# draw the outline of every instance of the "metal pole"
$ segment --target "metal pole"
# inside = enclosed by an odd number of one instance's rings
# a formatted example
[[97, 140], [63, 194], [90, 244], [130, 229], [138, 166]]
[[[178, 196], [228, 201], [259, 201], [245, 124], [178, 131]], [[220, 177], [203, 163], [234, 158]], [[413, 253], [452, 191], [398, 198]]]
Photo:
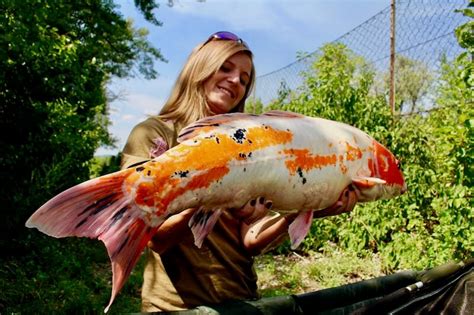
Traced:
[[391, 0], [391, 20], [390, 43], [390, 71], [389, 102], [390, 108], [393, 117], [395, 108], [395, 0]]

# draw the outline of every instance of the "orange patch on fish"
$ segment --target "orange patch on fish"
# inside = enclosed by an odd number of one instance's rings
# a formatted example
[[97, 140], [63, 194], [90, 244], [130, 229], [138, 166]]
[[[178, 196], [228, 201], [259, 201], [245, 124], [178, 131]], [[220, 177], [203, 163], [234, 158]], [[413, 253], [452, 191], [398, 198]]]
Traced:
[[343, 155], [339, 155], [338, 157], [339, 163], [340, 168], [342, 173], [345, 174], [348, 170], [347, 166], [344, 163], [344, 157]]
[[187, 191], [199, 189], [203, 188], [207, 188], [213, 183], [224, 177], [228, 173], [230, 169], [226, 166], [220, 166], [222, 167], [212, 168], [205, 171], [201, 174], [193, 176], [191, 180], [185, 185], [181, 187], [175, 186], [173, 190], [168, 194], [164, 196], [156, 196], [157, 200], [155, 201], [166, 207], [175, 199]]
[[154, 206], [154, 202], [152, 194], [149, 192], [153, 191], [153, 183], [147, 182], [143, 183], [141, 183], [136, 189], [136, 194], [135, 201], [137, 204], [144, 205], [149, 207], [153, 207]]
[[294, 136], [290, 131], [274, 129], [268, 126], [254, 127], [247, 130], [242, 129], [238, 139], [234, 135], [224, 134], [216, 134], [212, 137], [199, 139], [200, 144], [196, 147], [183, 145], [176, 151], [187, 156], [183, 159], [179, 159], [170, 169], [191, 169], [199, 170], [227, 164], [231, 159], [239, 159], [239, 153], [247, 154], [253, 151], [272, 146], [290, 142]]
[[370, 171], [370, 175], [373, 176], [377, 175], [376, 174], [375, 166], [374, 162], [372, 158], [368, 158], [367, 163], [368, 163], [368, 167]]
[[286, 166], [292, 176], [296, 173], [298, 169], [308, 171], [312, 169], [317, 168], [321, 169], [323, 167], [336, 164], [337, 158], [335, 154], [327, 155], [314, 155], [307, 149], [290, 149], [286, 150], [283, 150], [282, 153], [291, 157], [285, 161]]
[[348, 143], [346, 143], [346, 150], [347, 148], [346, 155], [346, 160], [350, 161], [354, 161], [362, 158], [362, 152], [360, 148], [352, 146]]
[[[169, 190], [165, 193], [161, 191], [155, 192], [154, 203], [162, 205], [165, 207], [175, 199], [187, 191], [206, 188], [224, 177], [230, 171], [228, 163], [233, 160], [244, 160], [249, 153], [261, 149], [272, 146], [291, 142], [293, 138], [291, 131], [275, 129], [269, 126], [263, 126], [246, 129], [237, 129], [234, 134], [221, 133], [217, 133], [205, 138], [198, 139], [196, 145], [183, 143], [178, 147], [173, 150], [173, 156], [170, 163], [166, 163], [160, 164], [159, 176], [154, 177], [154, 187], [163, 187], [164, 182], [169, 182], [169, 178], [173, 176], [177, 170], [189, 173], [190, 178], [186, 181], [186, 178], [178, 179]], [[148, 202], [142, 195], [140, 200]]]

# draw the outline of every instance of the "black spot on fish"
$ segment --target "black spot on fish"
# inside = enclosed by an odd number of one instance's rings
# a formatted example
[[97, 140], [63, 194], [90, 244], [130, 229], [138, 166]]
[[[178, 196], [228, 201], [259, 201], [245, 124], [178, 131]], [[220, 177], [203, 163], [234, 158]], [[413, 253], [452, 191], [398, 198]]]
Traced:
[[91, 210], [95, 210], [89, 215], [94, 215], [105, 209], [116, 201], [117, 200], [113, 198], [117, 195], [117, 193], [113, 193], [111, 194], [106, 196], [94, 202], [85, 208], [82, 212], [78, 214], [78, 217], [82, 215]]
[[189, 170], [185, 170], [187, 171], [179, 171], [175, 172], [175, 175], [177, 175], [182, 178], [186, 178], [188, 176], [189, 172]]
[[302, 184], [304, 185], [307, 181], [308, 180], [304, 177], [303, 172], [301, 168], [302, 167], [298, 167], [297, 171], [298, 175], [302, 178]]
[[147, 176], [150, 176], [151, 175], [151, 171], [149, 170], [148, 169]]
[[195, 129], [191, 129], [189, 130], [182, 133], [181, 132], [179, 136], [182, 137], [183, 137], [193, 132], [194, 130]]
[[216, 142], [219, 144], [220, 144], [220, 140], [217, 136], [216, 138]]
[[145, 168], [142, 166], [138, 167], [136, 169], [137, 172], [142, 172]]
[[244, 167], [243, 172], [246, 172], [246, 168], [245, 169]]
[[245, 153], [239, 153], [239, 157], [243, 159], [246, 159], [247, 157]]
[[211, 124], [197, 124], [193, 125], [193, 129], [201, 128], [203, 127], [212, 126], [216, 127], [219, 126], [219, 123], [215, 123]]
[[76, 225], [75, 228], [79, 228], [81, 226], [87, 221], [88, 217], [85, 218]]
[[303, 175], [301, 167], [298, 167], [297, 172], [300, 177], [303, 178]]
[[114, 223], [121, 219], [127, 210], [128, 208], [128, 206], [124, 206], [123, 208], [116, 212], [112, 218], [113, 223]]
[[145, 163], [148, 161], [145, 160], [137, 163], [135, 163], [133, 164], [128, 167], [128, 168], [132, 168]]
[[248, 158], [251, 158], [252, 154], [252, 152], [249, 152], [248, 154]]
[[242, 144], [245, 139], [245, 134], [246, 130], [244, 129], [237, 129], [234, 134], [233, 137], [234, 141], [240, 144]]
[[248, 140], [248, 143], [251, 144], [252, 144], [252, 142], [249, 138]]

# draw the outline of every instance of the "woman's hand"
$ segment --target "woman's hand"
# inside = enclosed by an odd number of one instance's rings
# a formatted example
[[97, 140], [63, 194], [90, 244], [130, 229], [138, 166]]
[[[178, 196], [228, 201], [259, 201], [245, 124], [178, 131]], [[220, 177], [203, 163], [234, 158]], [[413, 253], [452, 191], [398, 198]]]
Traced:
[[268, 200], [263, 197], [259, 197], [250, 201], [244, 206], [237, 210], [230, 210], [234, 217], [242, 221], [241, 226], [241, 237], [244, 248], [252, 255], [256, 255], [275, 247], [283, 241], [287, 236], [288, 227], [294, 218], [294, 213], [287, 216], [283, 216], [275, 212], [269, 213], [272, 207], [272, 201]]
[[249, 225], [259, 220], [267, 215], [272, 206], [272, 200], [267, 200], [263, 197], [259, 197], [251, 200], [245, 205], [241, 209], [234, 210], [230, 209], [230, 210], [234, 217], [242, 221], [246, 224]]
[[337, 202], [333, 205], [329, 207], [322, 210], [314, 211], [313, 214], [313, 218], [317, 218], [337, 215], [342, 213], [349, 212], [353, 210], [357, 202], [359, 197], [357, 188], [351, 184], [343, 190]]

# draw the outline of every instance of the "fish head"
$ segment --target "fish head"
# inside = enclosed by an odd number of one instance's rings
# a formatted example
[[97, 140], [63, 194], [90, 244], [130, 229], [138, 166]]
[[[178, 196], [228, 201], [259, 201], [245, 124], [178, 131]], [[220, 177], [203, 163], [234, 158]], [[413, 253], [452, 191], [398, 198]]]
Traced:
[[367, 201], [392, 198], [400, 195], [407, 191], [407, 187], [401, 168], [399, 160], [385, 147], [376, 141], [374, 139], [373, 146], [372, 158], [368, 160], [368, 167], [370, 171], [370, 176], [364, 177], [358, 177], [353, 179], [353, 183], [358, 189], [360, 193], [359, 201]]

